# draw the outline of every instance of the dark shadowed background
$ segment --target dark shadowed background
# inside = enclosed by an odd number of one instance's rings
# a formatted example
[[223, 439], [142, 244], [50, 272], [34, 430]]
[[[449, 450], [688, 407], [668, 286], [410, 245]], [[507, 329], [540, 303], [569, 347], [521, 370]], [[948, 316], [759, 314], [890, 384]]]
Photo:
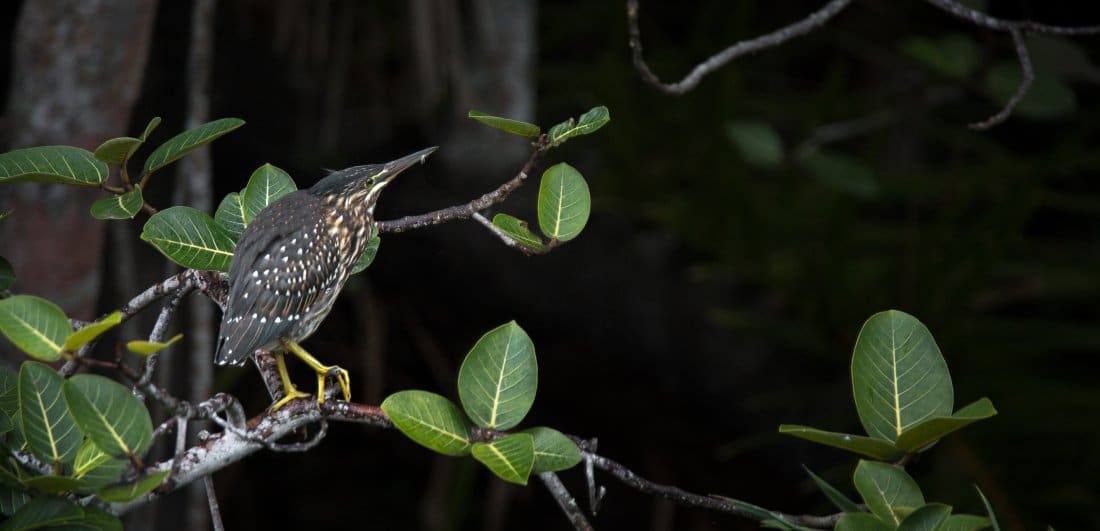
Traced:
[[[980, 513], [973, 483], [985, 490], [1006, 528], [1100, 529], [1097, 357], [1100, 313], [1100, 37], [1031, 40], [1038, 78], [1033, 94], [1008, 122], [985, 133], [966, 126], [997, 112], [1019, 73], [1010, 38], [965, 24], [917, 0], [862, 0], [818, 32], [723, 67], [686, 96], [665, 96], [643, 84], [630, 62], [623, 2], [505, 0], [313, 1], [219, 1], [209, 91], [210, 117], [242, 117], [248, 125], [212, 144], [212, 198], [243, 188], [252, 170], [270, 161], [307, 187], [329, 168], [385, 161], [433, 144], [441, 151], [388, 188], [376, 212], [384, 220], [473, 200], [514, 175], [528, 155], [526, 142], [465, 119], [469, 109], [551, 125], [600, 104], [610, 108], [610, 125], [551, 152], [540, 168], [565, 160], [587, 176], [595, 210], [582, 237], [543, 257], [526, 257], [506, 247], [474, 221], [385, 236], [375, 264], [351, 281], [333, 313], [306, 346], [318, 357], [351, 370], [355, 399], [376, 404], [391, 392], [416, 387], [455, 397], [454, 376], [464, 354], [484, 331], [515, 318], [535, 340], [540, 370], [539, 394], [528, 422], [599, 440], [600, 451], [648, 478], [793, 513], [824, 513], [830, 508], [801, 469], [806, 465], [849, 493], [854, 456], [777, 435], [778, 423], [808, 424], [838, 431], [858, 431], [847, 369], [854, 338], [865, 318], [882, 309], [901, 308], [929, 325], [953, 372], [957, 405], [988, 395], [1001, 414], [945, 440], [909, 467], [931, 500]], [[215, 475], [217, 491], [228, 529], [566, 529], [570, 527], [541, 485], [506, 486], [471, 460], [435, 456], [394, 431], [335, 424], [321, 446], [306, 454], [260, 453]], [[152, 116], [164, 117], [153, 145], [183, 129], [192, 2], [166, 1], [137, 7], [106, 1], [47, 3], [39, 31], [20, 34], [22, 2], [4, 2], [0, 86], [8, 101], [2, 129], [4, 149], [57, 142], [92, 148], [108, 136], [136, 135]], [[160, 255], [137, 238], [144, 215], [107, 231], [83, 207], [97, 192], [0, 187], [0, 207], [16, 209], [1, 225], [0, 253], [16, 263], [16, 292], [50, 296], [78, 318], [99, 316], [172, 272]], [[702, 0], [693, 2], [641, 2], [641, 28], [648, 61], [659, 77], [673, 81], [716, 50], [804, 17], [823, 1]], [[605, 477], [609, 493], [594, 524], [601, 529], [701, 530], [755, 528], [753, 522], [682, 507], [637, 493]], [[1087, 2], [993, 1], [992, 15], [1062, 24], [1100, 24], [1100, 13]], [[194, 509], [181, 491], [127, 521], [133, 529], [187, 529]], [[254, 369], [218, 369], [211, 388], [234, 393], [254, 415], [269, 403]], [[187, 395], [192, 361], [213, 357], [191, 342], [174, 348], [164, 362], [172, 390]], [[27, 78], [38, 64], [73, 55], [70, 84]], [[537, 186], [529, 184], [500, 209], [532, 220]], [[159, 208], [173, 203], [172, 172], [163, 173], [145, 196]], [[761, 127], [775, 131], [786, 149], [771, 159], [754, 147]], [[562, 479], [583, 499], [583, 475], [574, 469]], [[105, 9], [82, 27], [75, 12]], [[803, 157], [817, 141], [826, 160]], [[22, 358], [6, 346], [5, 364]], [[149, 323], [120, 332], [139, 336]]]

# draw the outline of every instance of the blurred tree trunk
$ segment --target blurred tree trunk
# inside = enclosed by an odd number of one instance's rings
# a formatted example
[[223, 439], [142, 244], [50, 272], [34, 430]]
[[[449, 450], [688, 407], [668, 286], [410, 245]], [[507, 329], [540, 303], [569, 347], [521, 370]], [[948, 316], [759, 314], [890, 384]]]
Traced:
[[[93, 150], [105, 139], [127, 133], [131, 112], [141, 87], [157, 0], [57, 0], [25, 2], [14, 31], [12, 84], [3, 123], [9, 149], [38, 145], [67, 144]], [[91, 222], [87, 208], [102, 193], [84, 188], [44, 184], [22, 184], [3, 188], [0, 202], [14, 213], [0, 225], [3, 255], [12, 262], [18, 278], [15, 290], [49, 298], [63, 307], [70, 316], [86, 319], [93, 318], [101, 280], [101, 264], [105, 224]]]

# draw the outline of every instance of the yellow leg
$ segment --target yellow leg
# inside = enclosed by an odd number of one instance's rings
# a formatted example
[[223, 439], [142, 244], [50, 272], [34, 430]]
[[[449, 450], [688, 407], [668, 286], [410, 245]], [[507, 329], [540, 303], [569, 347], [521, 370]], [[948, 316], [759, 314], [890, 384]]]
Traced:
[[272, 411], [277, 410], [292, 400], [309, 396], [308, 394], [297, 390], [290, 380], [287, 370], [283, 352], [273, 352], [276, 361], [279, 374], [283, 387], [284, 397], [276, 402], [272, 407]]
[[345, 401], [350, 401], [350, 377], [348, 372], [338, 366], [325, 366], [295, 342], [283, 340], [282, 343], [285, 348], [305, 363], [317, 373], [318, 381], [318, 402], [323, 404], [325, 397], [325, 389], [326, 379], [330, 374], [335, 376], [340, 388]]

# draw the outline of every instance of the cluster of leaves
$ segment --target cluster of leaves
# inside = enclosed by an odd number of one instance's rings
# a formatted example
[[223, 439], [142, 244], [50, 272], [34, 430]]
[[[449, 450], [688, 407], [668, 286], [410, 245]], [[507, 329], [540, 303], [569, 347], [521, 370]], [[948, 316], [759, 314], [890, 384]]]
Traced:
[[[541, 179], [537, 207], [538, 227], [547, 241], [531, 231], [526, 221], [505, 213], [497, 213], [492, 220], [493, 224], [529, 253], [544, 253], [560, 244], [576, 238], [587, 223], [591, 208], [591, 198], [586, 179], [573, 167], [563, 161], [545, 170]], [[548, 147], [556, 147], [573, 137], [593, 133], [610, 121], [609, 110], [603, 106], [598, 106], [586, 112], [576, 119], [571, 118], [550, 128], [545, 136]], [[535, 124], [488, 115], [477, 111], [470, 111], [469, 117], [506, 132], [529, 138], [536, 138], [542, 135], [541, 128]]]
[[912, 530], [923, 529], [978, 530], [992, 525], [990, 518], [967, 515], [951, 515], [951, 506], [926, 502], [917, 484], [903, 469], [882, 461], [897, 461], [930, 448], [943, 437], [972, 423], [997, 414], [991, 402], [983, 398], [953, 413], [954, 393], [950, 374], [945, 361], [930, 331], [914, 317], [896, 309], [874, 314], [863, 325], [854, 348], [851, 367], [853, 393], [858, 414], [868, 436], [831, 432], [800, 425], [780, 425], [779, 432], [860, 454], [874, 460], [860, 462], [855, 471], [854, 483], [869, 513], [815, 475], [810, 475], [844, 515], [836, 526], [837, 530]]
[[[121, 384], [99, 375], [81, 374], [65, 379], [49, 366], [33, 361], [26, 361], [18, 373], [0, 367], [0, 446], [5, 451], [0, 466], [0, 513], [8, 518], [0, 529], [33, 529], [66, 526], [83, 529], [109, 530], [122, 529], [121, 522], [99, 505], [115, 502], [124, 503], [149, 493], [164, 481], [170, 471], [143, 474], [141, 459], [151, 444], [153, 431], [150, 415], [142, 401]], [[31, 467], [12, 456], [21, 453], [43, 465], [43, 469]], [[93, 498], [76, 502], [74, 496]]]
[[581, 459], [580, 450], [574, 442], [558, 431], [548, 427], [535, 427], [516, 432], [507, 432], [518, 425], [528, 413], [535, 399], [538, 377], [537, 363], [533, 343], [524, 330], [513, 321], [493, 329], [482, 336], [465, 357], [458, 376], [458, 393], [461, 409], [444, 396], [421, 390], [402, 391], [387, 397], [381, 406], [399, 430], [415, 442], [442, 454], [454, 456], [471, 455], [503, 480], [525, 485], [531, 474], [563, 470], [575, 466]]

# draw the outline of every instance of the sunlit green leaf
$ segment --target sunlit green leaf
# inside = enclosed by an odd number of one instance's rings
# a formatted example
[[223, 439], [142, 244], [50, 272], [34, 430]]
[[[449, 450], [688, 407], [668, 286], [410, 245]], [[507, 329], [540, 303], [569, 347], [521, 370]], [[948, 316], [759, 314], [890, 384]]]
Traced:
[[901, 433], [932, 417], [939, 416], [950, 416], [953, 408], [953, 387], [946, 363], [933, 337], [926, 327], [913, 316], [897, 310], [892, 310], [874, 314], [863, 326], [856, 342], [851, 367], [853, 391], [856, 406], [861, 422], [870, 436], [894, 442]]
[[162, 351], [178, 341], [183, 337], [182, 333], [173, 337], [166, 342], [152, 342], [144, 340], [134, 340], [127, 342], [127, 349], [136, 354], [147, 356]]
[[372, 264], [377, 254], [380, 244], [380, 235], [376, 232], [370, 236], [362, 254], [350, 271], [351, 276], [364, 270]]
[[563, 242], [571, 240], [580, 234], [588, 220], [591, 208], [591, 198], [588, 186], [584, 178], [575, 168], [563, 162], [550, 167], [543, 173], [538, 198], [538, 217], [540, 229], [546, 237]]
[[539, 237], [529, 230], [527, 222], [504, 213], [498, 213], [493, 217], [492, 222], [494, 226], [498, 227], [521, 246], [532, 252], [539, 253], [546, 252], [548, 249], [546, 245]]
[[889, 525], [881, 520], [875, 515], [867, 513], [845, 513], [841, 517], [834, 528], [834, 531], [893, 531], [897, 527]]
[[32, 357], [46, 361], [53, 361], [60, 358], [64, 343], [72, 332], [68, 319], [60, 308], [51, 302], [37, 297], [25, 295], [16, 295], [0, 301], [0, 332], [19, 348]]
[[989, 399], [983, 398], [957, 411], [951, 416], [940, 416], [932, 417], [908, 428], [897, 438], [897, 447], [907, 452], [913, 453], [930, 445], [949, 433], [956, 431], [974, 422], [992, 417], [997, 413]]
[[854, 452], [874, 459], [887, 461], [899, 459], [905, 454], [897, 448], [890, 442], [882, 439], [836, 432], [829, 432], [806, 426], [785, 424], [779, 426], [779, 432], [814, 442]]
[[54, 526], [81, 519], [84, 515], [83, 509], [75, 503], [64, 498], [56, 497], [38, 497], [30, 500], [20, 507], [11, 518], [0, 523], [0, 531], [26, 531]]
[[474, 458], [485, 465], [495, 474], [506, 481], [526, 486], [535, 458], [533, 436], [523, 433], [515, 433], [489, 443], [475, 443], [470, 451]]
[[947, 505], [936, 503], [929, 503], [917, 509], [907, 516], [898, 527], [898, 531], [937, 531], [951, 513], [952, 507]]
[[816, 151], [807, 156], [800, 161], [801, 166], [812, 176], [824, 184], [841, 192], [863, 199], [871, 199], [877, 197], [879, 190], [878, 182], [868, 166], [853, 157], [821, 151]]
[[96, 494], [99, 498], [107, 502], [122, 503], [128, 502], [147, 494], [159, 486], [168, 476], [172, 470], [163, 470], [143, 477], [134, 482], [107, 486], [98, 490]]
[[859, 512], [859, 508], [857, 504], [839, 490], [820, 477], [815, 474], [807, 467], [803, 465], [803, 468], [826, 497], [842, 512]]
[[548, 136], [552, 146], [556, 146], [573, 137], [592, 133], [601, 128], [610, 121], [609, 110], [604, 106], [598, 106], [581, 115], [577, 120], [571, 118], [554, 126], [548, 132]]
[[61, 494], [78, 490], [85, 486], [84, 482], [79, 479], [67, 476], [48, 475], [44, 476], [34, 476], [24, 480], [24, 484], [29, 488], [51, 494]]
[[74, 460], [73, 469], [73, 476], [83, 480], [88, 489], [82, 489], [82, 492], [93, 492], [98, 488], [118, 482], [123, 473], [128, 469], [130, 462], [128, 458], [111, 458], [89, 439], [85, 439]]
[[464, 455], [469, 453], [471, 425], [468, 420], [454, 404], [443, 396], [425, 391], [409, 390], [392, 394], [383, 401], [381, 407], [397, 428], [412, 440], [434, 451], [447, 455]]
[[916, 482], [904, 471], [890, 464], [861, 460], [857, 466], [854, 476], [855, 487], [872, 513], [892, 526], [900, 525], [905, 515], [926, 504], [924, 498]]
[[990, 518], [972, 515], [952, 515], [948, 517], [937, 531], [978, 531], [990, 527], [991, 523]]
[[533, 344], [527, 334], [514, 320], [485, 333], [468, 353], [459, 371], [458, 382], [459, 397], [466, 414], [479, 426], [492, 429], [505, 430], [515, 426], [525, 417], [534, 401], [537, 388], [537, 363]]
[[541, 130], [537, 125], [517, 120], [493, 116], [474, 110], [468, 112], [468, 117], [476, 120], [492, 127], [515, 135], [532, 138], [539, 136]]
[[726, 126], [727, 137], [731, 140], [743, 159], [750, 164], [761, 167], [773, 167], [782, 163], [784, 158], [784, 143], [772, 125], [761, 122], [733, 122]]
[[42, 146], [20, 149], [0, 154], [0, 185], [9, 183], [29, 181], [48, 182], [89, 186], [98, 186], [105, 181], [108, 175], [108, 168], [102, 161], [96, 160], [91, 152], [71, 146]]
[[225, 196], [215, 212], [214, 220], [218, 225], [231, 239], [235, 243], [243, 232], [247, 225], [245, 218], [245, 212], [241, 202], [241, 198], [239, 192], [232, 192]]
[[0, 256], [0, 291], [7, 290], [16, 280], [14, 269], [10, 262], [4, 258]]
[[123, 531], [122, 523], [120, 519], [107, 511], [93, 505], [83, 507], [85, 515], [80, 519], [76, 520], [57, 526], [53, 526], [48, 529], [51, 531]]
[[105, 332], [118, 325], [122, 319], [122, 312], [116, 311], [101, 319], [89, 324], [71, 334], [63, 345], [63, 349], [69, 351], [75, 351]]
[[265, 208], [279, 198], [297, 190], [296, 184], [286, 172], [279, 168], [268, 163], [260, 167], [254, 171], [241, 195], [240, 199], [244, 212], [245, 226], [249, 223]]
[[28, 449], [32, 454], [48, 463], [56, 465], [66, 464], [73, 459], [83, 439], [62, 396], [63, 380], [59, 374], [50, 367], [40, 363], [28, 361], [23, 363], [19, 375], [19, 390], [22, 431], [26, 438]]
[[153, 117], [148, 123], [142, 134], [138, 138], [143, 141], [143, 142], [147, 140], [150, 134], [158, 127], [161, 122], [161, 117], [157, 117]]
[[574, 442], [560, 432], [548, 427], [536, 427], [521, 431], [533, 437], [535, 461], [531, 473], [553, 472], [571, 468], [580, 462], [582, 458], [580, 450]]
[[121, 164], [131, 156], [142, 143], [141, 139], [127, 136], [111, 138], [103, 142], [93, 153], [96, 159], [109, 164]]
[[90, 374], [79, 374], [70, 378], [64, 385], [64, 398], [80, 430], [102, 450], [112, 456], [141, 456], [149, 446], [152, 436], [152, 426], [149, 413], [142, 402], [125, 386], [102, 376]]
[[90, 209], [91, 215], [97, 219], [133, 219], [141, 209], [144, 203], [143, 195], [140, 188], [135, 188], [120, 195], [114, 195], [100, 199], [93, 203]]
[[154, 215], [145, 223], [141, 238], [150, 243], [171, 260], [184, 267], [202, 270], [228, 271], [233, 254], [235, 243], [226, 232], [221, 229], [209, 215], [190, 207], [182, 206], [175, 206], [161, 211]]
[[235, 118], [222, 118], [201, 125], [195, 128], [176, 135], [156, 148], [145, 161], [144, 168], [145, 172], [153, 172], [175, 161], [202, 146], [243, 125], [245, 121]]

